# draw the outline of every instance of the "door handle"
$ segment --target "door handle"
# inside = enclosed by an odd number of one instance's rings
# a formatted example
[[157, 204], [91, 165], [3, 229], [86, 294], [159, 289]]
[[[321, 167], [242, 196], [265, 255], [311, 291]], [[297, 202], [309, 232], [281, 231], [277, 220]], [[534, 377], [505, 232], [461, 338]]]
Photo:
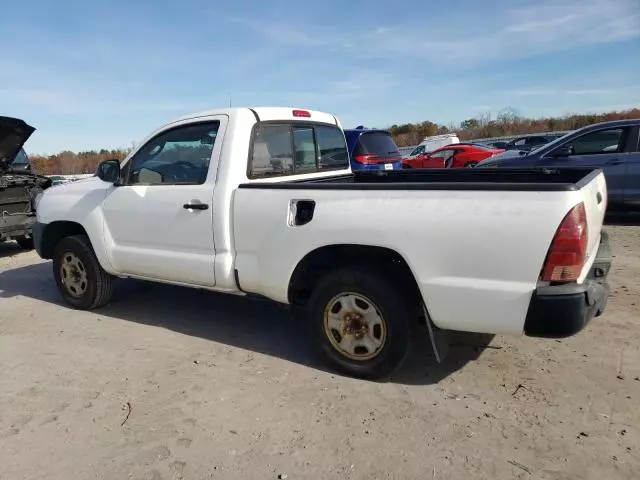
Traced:
[[209, 205], [201, 203], [191, 203], [189, 204], [184, 204], [183, 207], [184, 209], [193, 210], [207, 210], [209, 207]]

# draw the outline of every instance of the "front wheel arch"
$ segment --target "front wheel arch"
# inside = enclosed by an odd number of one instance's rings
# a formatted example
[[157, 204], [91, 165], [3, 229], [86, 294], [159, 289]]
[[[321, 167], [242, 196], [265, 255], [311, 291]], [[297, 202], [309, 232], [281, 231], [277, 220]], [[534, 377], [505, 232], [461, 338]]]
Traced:
[[57, 245], [66, 237], [77, 235], [84, 235], [88, 237], [88, 233], [82, 225], [76, 222], [70, 221], [55, 221], [48, 224], [43, 230], [41, 242], [41, 257], [47, 259], [52, 259]]

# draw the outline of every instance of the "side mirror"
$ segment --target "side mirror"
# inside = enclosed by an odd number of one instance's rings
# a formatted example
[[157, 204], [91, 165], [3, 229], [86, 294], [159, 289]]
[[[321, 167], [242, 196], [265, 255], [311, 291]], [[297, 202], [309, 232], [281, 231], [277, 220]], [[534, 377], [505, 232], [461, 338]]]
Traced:
[[567, 157], [571, 155], [573, 155], [573, 147], [569, 145], [562, 145], [554, 150], [551, 154], [552, 157]]
[[106, 160], [100, 163], [97, 168], [96, 175], [97, 177], [106, 182], [113, 183], [117, 183], [120, 178], [120, 162], [116, 159], [112, 159], [110, 160]]

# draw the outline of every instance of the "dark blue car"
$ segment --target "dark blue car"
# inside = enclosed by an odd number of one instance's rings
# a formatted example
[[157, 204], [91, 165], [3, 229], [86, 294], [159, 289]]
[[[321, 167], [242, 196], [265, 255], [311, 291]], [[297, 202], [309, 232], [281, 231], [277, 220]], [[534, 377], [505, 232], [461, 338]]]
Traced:
[[401, 155], [391, 135], [388, 131], [380, 129], [367, 129], [360, 126], [355, 129], [350, 129], [344, 130], [352, 170], [402, 170]]
[[584, 167], [599, 168], [603, 170], [607, 184], [609, 209], [640, 208], [640, 119], [607, 122], [591, 125], [575, 131], [531, 151], [510, 150], [479, 163], [476, 168], [489, 167], [546, 168], [569, 167]]

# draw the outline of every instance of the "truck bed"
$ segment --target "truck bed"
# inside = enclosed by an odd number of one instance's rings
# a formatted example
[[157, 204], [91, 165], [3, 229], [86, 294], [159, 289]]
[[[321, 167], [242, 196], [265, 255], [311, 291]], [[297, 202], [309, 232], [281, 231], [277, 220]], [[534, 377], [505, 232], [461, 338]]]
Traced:
[[279, 182], [254, 182], [241, 184], [239, 188], [297, 189], [340, 190], [473, 190], [494, 191], [576, 191], [584, 187], [599, 174], [600, 169], [584, 168], [541, 169], [524, 169], [471, 168], [467, 169], [418, 169], [390, 171], [355, 172], [351, 174], [314, 179], [294, 180]]
[[[394, 251], [409, 264], [434, 324], [442, 329], [495, 333], [522, 333], [531, 295], [535, 291], [546, 256], [557, 229], [569, 211], [580, 202], [584, 203], [589, 227], [587, 251], [592, 262], [597, 251], [606, 202], [606, 185], [601, 170], [572, 168], [547, 170], [483, 169], [420, 170], [358, 173], [310, 180], [255, 181], [241, 185], [234, 196], [233, 207], [236, 269], [241, 287], [245, 292], [266, 294], [270, 299], [288, 303], [288, 280], [296, 265], [310, 252], [331, 245], [365, 245]], [[299, 204], [304, 215], [298, 216]]]

